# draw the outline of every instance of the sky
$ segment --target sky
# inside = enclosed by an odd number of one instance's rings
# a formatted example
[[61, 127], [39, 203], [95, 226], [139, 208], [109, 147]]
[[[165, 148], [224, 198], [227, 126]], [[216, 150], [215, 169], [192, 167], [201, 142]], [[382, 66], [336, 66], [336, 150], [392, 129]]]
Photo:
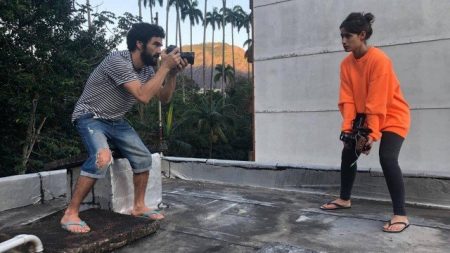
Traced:
[[[90, 0], [91, 7], [94, 12], [109, 11], [115, 13], [117, 16], [127, 12], [131, 13], [136, 16], [138, 15], [138, 0], [132, 0], [128, 1], [120, 0]], [[165, 45], [175, 44], [175, 37], [173, 33], [176, 21], [176, 15], [175, 8], [171, 7], [169, 14], [169, 30], [170, 34], [168, 44], [166, 41]], [[228, 8], [232, 8], [236, 5], [240, 5], [247, 13], [250, 13], [249, 4], [249, 0], [227, 0], [226, 4]], [[203, 43], [203, 28], [201, 25], [193, 26], [193, 44], [199, 44]], [[247, 35], [245, 29], [242, 29], [238, 34], [236, 29], [234, 37], [235, 46], [243, 47], [243, 43], [247, 40]], [[163, 8], [158, 5], [152, 10], [158, 12], [159, 18], [159, 23], [165, 30], [165, 19], [166, 21], [165, 8], [166, 0], [163, 0]], [[183, 44], [189, 44], [190, 34], [189, 22], [187, 18], [186, 20], [181, 26]], [[207, 4], [208, 4], [207, 8], [209, 12], [215, 7], [222, 8], [222, 0], [208, 0]], [[142, 7], [143, 22], [150, 22], [150, 13], [149, 8]], [[231, 29], [229, 25], [225, 31], [225, 39], [226, 43], [231, 44]], [[216, 29], [214, 36], [215, 38], [215, 42], [222, 42], [222, 31]], [[206, 33], [206, 41], [211, 43], [212, 35], [212, 29], [208, 26]], [[198, 0], [198, 7], [203, 13], [204, 5], [204, 0]], [[119, 46], [119, 50], [127, 49], [125, 41]], [[85, 0], [77, 0], [77, 2], [85, 4]]]

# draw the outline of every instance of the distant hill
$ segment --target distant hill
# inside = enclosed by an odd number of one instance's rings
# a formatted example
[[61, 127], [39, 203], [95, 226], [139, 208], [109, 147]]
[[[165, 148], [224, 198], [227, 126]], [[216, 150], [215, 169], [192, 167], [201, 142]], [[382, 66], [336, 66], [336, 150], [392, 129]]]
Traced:
[[[208, 88], [211, 78], [211, 66], [214, 66], [218, 64], [222, 64], [222, 43], [218, 43], [214, 42], [214, 65], [212, 65], [212, 43], [206, 43], [205, 55], [206, 69], [206, 84]], [[199, 87], [203, 87], [203, 44], [197, 44], [192, 46], [192, 51], [195, 52], [195, 61], [193, 67], [193, 80], [197, 83]], [[247, 76], [247, 71], [248, 67], [247, 62], [244, 56], [245, 50], [235, 45], [234, 47], [235, 59], [236, 75], [246, 78]], [[225, 44], [225, 66], [229, 63], [232, 67], [232, 46], [228, 44]], [[190, 45], [186, 45], [182, 47], [182, 51], [190, 51]], [[190, 67], [185, 68], [185, 75], [190, 77]], [[213, 87], [220, 88], [221, 84], [219, 80], [215, 85], [213, 81]]]

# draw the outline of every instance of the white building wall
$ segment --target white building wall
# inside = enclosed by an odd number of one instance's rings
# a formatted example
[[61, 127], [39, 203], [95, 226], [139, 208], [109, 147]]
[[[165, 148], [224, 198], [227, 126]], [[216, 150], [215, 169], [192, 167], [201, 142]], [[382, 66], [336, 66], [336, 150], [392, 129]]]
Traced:
[[[349, 13], [357, 11], [372, 12], [375, 16], [374, 33], [368, 43], [379, 47], [387, 53], [392, 60], [404, 94], [412, 109], [412, 123], [410, 133], [405, 142], [400, 155], [400, 162], [403, 172], [450, 175], [450, 139], [448, 129], [450, 129], [450, 52], [450, 0], [258, 0], [254, 0], [254, 19], [255, 93], [255, 151], [257, 162], [278, 162], [323, 165], [333, 167], [339, 166], [342, 143], [338, 140], [341, 118], [337, 108], [339, 81], [339, 63], [347, 55], [342, 49], [340, 37], [339, 26]], [[371, 155], [360, 160], [359, 166], [380, 170], [377, 153], [378, 144]]]

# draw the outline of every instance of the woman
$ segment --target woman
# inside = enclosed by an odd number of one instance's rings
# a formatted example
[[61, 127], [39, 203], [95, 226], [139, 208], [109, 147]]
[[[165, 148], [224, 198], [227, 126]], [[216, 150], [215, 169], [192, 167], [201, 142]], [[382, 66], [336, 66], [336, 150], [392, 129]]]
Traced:
[[367, 45], [367, 41], [372, 34], [372, 24], [375, 17], [370, 13], [351, 13], [343, 22], [340, 27], [342, 42], [345, 52], [352, 52], [341, 62], [340, 77], [340, 85], [339, 108], [343, 117], [342, 132], [344, 136], [352, 136], [353, 124], [356, 116], [364, 115], [365, 125], [370, 132], [362, 149], [357, 149], [355, 144], [345, 143], [342, 153], [341, 170], [341, 189], [339, 198], [321, 206], [322, 210], [333, 210], [351, 207], [350, 195], [357, 169], [356, 161], [361, 152], [368, 154], [373, 142], [380, 140], [379, 158], [393, 204], [393, 210], [394, 214], [389, 222], [382, 227], [384, 232], [398, 233], [404, 231], [409, 225], [405, 209], [405, 197], [402, 173], [398, 163], [398, 157], [403, 142], [408, 132], [410, 124], [410, 116], [409, 107], [403, 96], [391, 61], [385, 53], [377, 48]]

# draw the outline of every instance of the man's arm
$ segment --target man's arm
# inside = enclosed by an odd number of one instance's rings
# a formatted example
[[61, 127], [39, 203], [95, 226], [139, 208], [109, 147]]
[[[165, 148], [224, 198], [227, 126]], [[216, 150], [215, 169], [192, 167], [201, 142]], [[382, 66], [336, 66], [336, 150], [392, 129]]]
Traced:
[[124, 84], [124, 86], [127, 90], [129, 92], [140, 102], [147, 104], [154, 96], [159, 94], [163, 83], [170, 70], [171, 69], [165, 66], [161, 66], [154, 76], [145, 83], [141, 85], [141, 83], [138, 79]]
[[184, 69], [188, 64], [187, 60], [185, 59], [181, 59], [180, 63], [177, 67], [176, 69], [172, 69], [167, 76], [164, 85], [160, 90], [159, 94], [158, 95], [159, 98], [162, 103], [168, 103], [171, 99], [174, 91], [176, 87], [176, 78], [177, 74], [183, 71]]
[[168, 76], [170, 80], [175, 79], [175, 77], [170, 78], [172, 72], [180, 65], [181, 58], [179, 52], [175, 50], [169, 54], [162, 53], [160, 58], [162, 58], [160, 67], [153, 77], [143, 84], [138, 80], [134, 80], [123, 85], [127, 91], [131, 93], [139, 102], [146, 104], [155, 96], [160, 96], [161, 90], [166, 90], [164, 93], [166, 96], [169, 95], [171, 96], [173, 91], [175, 88], [175, 81], [170, 81], [172, 82], [167, 88], [163, 87], [164, 81]]

